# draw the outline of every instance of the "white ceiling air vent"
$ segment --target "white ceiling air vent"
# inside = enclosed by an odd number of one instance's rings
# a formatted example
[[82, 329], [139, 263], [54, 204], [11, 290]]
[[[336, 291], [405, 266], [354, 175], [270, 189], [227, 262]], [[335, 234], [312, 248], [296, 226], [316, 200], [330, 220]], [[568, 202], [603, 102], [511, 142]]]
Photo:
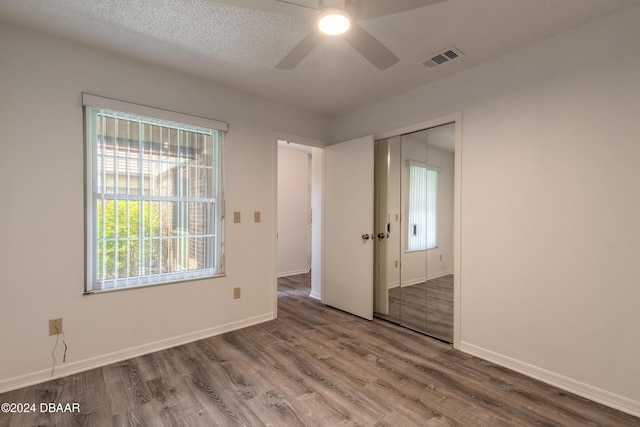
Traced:
[[465, 55], [455, 47], [450, 47], [440, 52], [419, 62], [426, 68], [433, 68], [456, 59]]

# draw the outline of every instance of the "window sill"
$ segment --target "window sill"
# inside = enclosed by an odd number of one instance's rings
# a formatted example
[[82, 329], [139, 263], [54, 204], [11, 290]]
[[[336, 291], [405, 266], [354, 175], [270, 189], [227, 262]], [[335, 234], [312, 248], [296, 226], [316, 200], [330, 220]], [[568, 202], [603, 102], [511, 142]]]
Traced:
[[166, 286], [178, 284], [183, 284], [187, 282], [193, 282], [219, 278], [226, 277], [226, 273], [220, 273], [220, 274], [198, 277], [188, 278], [162, 283], [151, 283], [135, 285], [131, 285], [126, 287], [118, 287], [105, 289], [84, 291], [82, 295], [87, 295], [102, 294], [123, 291], [139, 289], [143, 289], [153, 287]]

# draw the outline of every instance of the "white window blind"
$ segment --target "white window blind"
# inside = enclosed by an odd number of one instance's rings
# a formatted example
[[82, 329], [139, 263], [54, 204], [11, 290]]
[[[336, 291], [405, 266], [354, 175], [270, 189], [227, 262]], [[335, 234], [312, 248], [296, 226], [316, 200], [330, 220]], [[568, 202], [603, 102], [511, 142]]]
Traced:
[[408, 177], [407, 226], [407, 251], [416, 251], [437, 248], [437, 190], [439, 169], [414, 161], [408, 161]]
[[86, 208], [87, 260], [87, 292], [165, 283], [223, 274], [223, 171], [224, 123], [93, 96], [84, 96], [85, 106], [87, 204]]

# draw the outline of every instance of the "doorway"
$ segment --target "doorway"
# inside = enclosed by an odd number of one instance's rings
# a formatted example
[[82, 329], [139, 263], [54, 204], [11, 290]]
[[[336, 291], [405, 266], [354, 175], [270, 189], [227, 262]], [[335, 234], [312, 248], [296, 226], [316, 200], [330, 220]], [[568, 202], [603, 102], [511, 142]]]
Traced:
[[303, 274], [310, 274], [311, 288], [308, 295], [316, 299], [321, 299], [322, 209], [322, 181], [323, 149], [280, 139], [277, 146], [277, 233], [277, 278], [291, 277]]
[[452, 122], [376, 140], [376, 182], [375, 221], [377, 230], [375, 254], [374, 309], [376, 316], [396, 323], [450, 343], [454, 343], [454, 225], [456, 124]]
[[[370, 320], [373, 318], [373, 242], [370, 237], [373, 230], [373, 136], [367, 136], [324, 147], [306, 145], [299, 146], [282, 138], [276, 151], [293, 148], [311, 153], [311, 287], [310, 296], [319, 299], [325, 304]], [[280, 183], [287, 179], [283, 164], [278, 164], [276, 181], [279, 191], [275, 201], [279, 206], [283, 191]], [[279, 228], [288, 225], [283, 223], [278, 212], [276, 224], [276, 272], [284, 253], [278, 249]], [[299, 228], [298, 234], [306, 234], [306, 229]], [[280, 276], [284, 276], [287, 270], [281, 268]]]

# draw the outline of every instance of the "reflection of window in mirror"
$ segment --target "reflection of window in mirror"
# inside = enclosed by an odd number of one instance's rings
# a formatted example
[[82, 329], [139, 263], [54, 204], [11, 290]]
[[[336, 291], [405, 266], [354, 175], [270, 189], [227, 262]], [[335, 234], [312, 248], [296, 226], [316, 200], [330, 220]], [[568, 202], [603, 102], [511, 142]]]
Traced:
[[437, 191], [439, 168], [428, 166], [426, 164], [410, 160], [408, 162], [408, 173], [409, 179], [407, 203], [407, 251], [418, 251], [432, 249], [437, 247]]

